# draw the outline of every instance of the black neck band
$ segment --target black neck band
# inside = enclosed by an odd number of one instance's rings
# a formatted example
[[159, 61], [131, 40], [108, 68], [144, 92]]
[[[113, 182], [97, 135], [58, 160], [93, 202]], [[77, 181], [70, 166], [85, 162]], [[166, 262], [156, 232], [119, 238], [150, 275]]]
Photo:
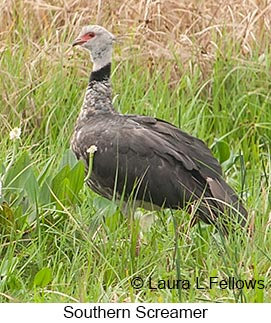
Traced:
[[92, 71], [90, 77], [90, 82], [93, 81], [99, 81], [108, 80], [110, 78], [111, 68], [111, 63], [108, 63], [108, 64], [104, 66], [98, 70], [96, 71]]

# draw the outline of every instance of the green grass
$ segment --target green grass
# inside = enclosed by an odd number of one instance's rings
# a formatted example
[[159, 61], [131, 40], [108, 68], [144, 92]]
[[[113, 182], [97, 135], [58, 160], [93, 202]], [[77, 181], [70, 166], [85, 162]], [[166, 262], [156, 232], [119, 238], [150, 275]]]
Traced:
[[[137, 243], [140, 227], [137, 219], [130, 223], [113, 204], [92, 193], [79, 179], [75, 184], [72, 179], [83, 174], [80, 168], [73, 174], [76, 163], [70, 155], [66, 153], [75, 121], [81, 105], [90, 67], [86, 53], [71, 52], [66, 43], [55, 52], [53, 47], [42, 51], [42, 38], [38, 49], [20, 32], [14, 44], [11, 37], [0, 57], [2, 72], [0, 76], [1, 136], [0, 173], [3, 185], [1, 198], [0, 245], [0, 301], [39, 302], [133, 302], [270, 302], [270, 287], [271, 249], [270, 218], [271, 161], [270, 154], [271, 127], [270, 70], [270, 49], [266, 47], [264, 60], [259, 63], [257, 55], [246, 60], [237, 59], [232, 55], [230, 42], [228, 51], [222, 57], [218, 55], [207, 78], [203, 79], [199, 66], [187, 71], [176, 59], [181, 78], [172, 80], [171, 62], [164, 61], [154, 70], [145, 65], [140, 58], [133, 58], [114, 65], [113, 74], [115, 108], [123, 113], [147, 114], [161, 118], [204, 140], [223, 164], [225, 175], [229, 184], [244, 198], [255, 231], [251, 238], [245, 234], [220, 237], [212, 227], [200, 224], [189, 230], [189, 215], [184, 211], [161, 211], [155, 224], [143, 235], [141, 247], [138, 253]], [[226, 279], [231, 276], [237, 279], [263, 279], [266, 287], [262, 289], [246, 290], [207, 288], [210, 276]], [[158, 286], [160, 280], [189, 279], [191, 289], [150, 289], [147, 283], [152, 276], [152, 286]], [[23, 129], [20, 140], [14, 142], [9, 139], [9, 130], [19, 126]], [[131, 280], [138, 275], [145, 281], [143, 289], [136, 290], [131, 287]], [[197, 277], [205, 289], [194, 288]], [[220, 142], [226, 151], [226, 160], [217, 143]], [[63, 171], [65, 164], [70, 167]]]

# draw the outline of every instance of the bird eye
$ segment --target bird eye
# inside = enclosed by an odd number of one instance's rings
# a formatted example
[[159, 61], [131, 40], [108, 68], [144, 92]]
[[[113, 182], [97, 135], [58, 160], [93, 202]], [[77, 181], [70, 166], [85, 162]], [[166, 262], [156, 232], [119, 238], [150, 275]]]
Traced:
[[87, 37], [88, 35], [91, 39], [92, 38], [96, 35], [92, 32], [87, 33]]

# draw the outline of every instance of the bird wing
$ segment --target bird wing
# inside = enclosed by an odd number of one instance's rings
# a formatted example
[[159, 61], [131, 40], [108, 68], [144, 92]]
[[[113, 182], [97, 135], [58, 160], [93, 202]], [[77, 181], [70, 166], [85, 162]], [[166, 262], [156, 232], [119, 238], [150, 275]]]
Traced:
[[[154, 118], [141, 116], [135, 116], [131, 119], [140, 124], [140, 126], [152, 133], [156, 138], [155, 142], [163, 142], [164, 146], [162, 150], [162, 154], [168, 154], [175, 158], [178, 161], [182, 163], [187, 170], [197, 170], [203, 178], [212, 177], [215, 175], [222, 175], [222, 171], [221, 166], [217, 160], [213, 155], [211, 151], [203, 141], [190, 135], [171, 124], [162, 120]], [[155, 139], [151, 135], [152, 140]], [[159, 147], [156, 151], [159, 152]]]
[[[94, 144], [99, 149], [95, 153], [92, 178], [99, 186], [111, 191], [115, 187], [120, 193], [125, 187], [128, 194], [133, 190], [134, 182], [141, 179], [143, 187], [148, 185], [150, 191], [159, 197], [154, 202], [162, 204], [164, 199], [171, 200], [171, 204], [178, 205], [177, 200], [186, 200], [191, 197], [192, 192], [200, 196], [205, 188], [207, 177], [218, 177], [221, 173], [221, 167], [203, 142], [187, 134], [170, 124], [150, 117], [129, 116], [116, 116], [117, 120], [103, 118], [96, 120], [94, 125], [85, 125], [81, 132], [81, 137], [78, 141], [80, 146], [78, 153], [78, 157], [88, 161], [87, 149]], [[139, 198], [144, 198], [142, 191]], [[187, 197], [183, 196], [185, 190]], [[95, 189], [101, 194], [100, 189]], [[151, 197], [144, 197], [150, 200]]]
[[[222, 176], [222, 169], [217, 159], [213, 156], [211, 151], [203, 141], [188, 134], [171, 124], [162, 120], [146, 117], [139, 116], [135, 118], [144, 128], [146, 127], [150, 132], [155, 134], [155, 140], [151, 134], [150, 140], [157, 143], [152, 146], [157, 156], [166, 160], [170, 163], [170, 159], [165, 156], [172, 156], [174, 166], [171, 168], [175, 176], [175, 188], [178, 195], [181, 196], [180, 189], [186, 191], [186, 196], [192, 201], [198, 198], [202, 199], [203, 195], [208, 204], [207, 208], [212, 208], [217, 211], [226, 211], [235, 215], [237, 222], [242, 225], [245, 225], [247, 213], [235, 191], [226, 183]], [[163, 144], [163, 148], [159, 150], [159, 142]], [[176, 183], [179, 183], [177, 188]]]
[[[88, 157], [87, 149], [92, 145], [97, 145], [97, 150], [94, 156], [93, 170], [88, 184], [98, 193], [108, 198], [124, 196], [125, 201], [132, 195], [132, 199], [143, 202], [141, 206], [145, 207], [145, 202], [150, 203], [155, 206], [161, 206], [173, 208], [184, 207], [188, 202], [192, 203], [201, 199], [210, 199], [210, 203], [216, 209], [224, 209], [215, 201], [220, 198], [228, 204], [239, 200], [235, 193], [226, 183], [221, 176], [221, 167], [208, 148], [202, 141], [187, 134], [169, 123], [149, 117], [139, 116], [112, 116], [95, 119], [95, 124], [86, 125], [80, 130], [81, 136], [77, 150], [77, 157], [84, 159], [88, 167]], [[200, 217], [207, 222], [211, 222], [206, 214]], [[210, 212], [203, 207], [205, 214]]]

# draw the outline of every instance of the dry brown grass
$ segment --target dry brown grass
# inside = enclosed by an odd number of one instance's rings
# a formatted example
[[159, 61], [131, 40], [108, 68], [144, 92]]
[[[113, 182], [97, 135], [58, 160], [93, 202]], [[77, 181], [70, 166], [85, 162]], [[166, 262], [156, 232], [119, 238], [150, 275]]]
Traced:
[[[159, 74], [170, 70], [169, 86], [175, 87], [185, 70], [201, 72], [200, 77], [201, 81], [208, 79], [217, 55], [224, 59], [231, 58], [248, 61], [256, 56], [263, 57], [271, 37], [271, 0], [144, 0], [52, 0], [48, 1], [40, 0], [0, 0], [0, 57], [4, 51], [9, 50], [11, 54], [6, 56], [12, 56], [10, 64], [15, 65], [20, 58], [25, 64], [18, 64], [19, 75], [28, 80], [26, 86], [31, 88], [50, 79], [50, 72], [46, 77], [45, 72], [49, 67], [63, 62], [63, 66], [68, 67], [76, 62], [76, 59], [68, 59], [73, 55], [81, 55], [80, 51], [74, 52], [70, 44], [77, 35], [83, 24], [99, 24], [106, 27], [118, 36], [119, 42], [114, 57], [115, 62], [130, 59], [137, 60], [135, 66], [141, 65], [148, 68], [151, 76], [153, 71]], [[7, 86], [3, 85], [2, 96], [6, 106], [14, 108], [18, 91], [16, 76], [3, 65], [2, 72], [10, 82]], [[86, 73], [89, 73], [89, 62], [86, 60]], [[34, 107], [33, 103], [29, 101], [29, 105]], [[80, 67], [84, 63], [80, 59]], [[56, 73], [57, 68], [51, 72]]]
[[201, 62], [212, 60], [214, 53], [218, 50], [222, 56], [229, 42], [238, 44], [235, 55], [249, 56], [253, 55], [253, 51], [259, 52], [266, 46], [266, 42], [270, 42], [271, 32], [271, 0], [265, 0], [159, 0], [125, 0], [88, 0], [53, 0], [49, 1], [17, 0], [2, 0], [0, 7], [0, 24], [1, 50], [3, 50], [7, 41], [16, 42], [17, 37], [24, 37], [22, 30], [26, 30], [25, 36], [30, 37], [27, 41], [40, 45], [42, 40], [44, 44], [56, 45], [61, 42], [69, 44], [78, 32], [82, 25], [95, 23], [103, 25], [118, 35], [120, 39], [126, 38], [132, 39], [133, 43], [125, 39], [123, 43], [130, 48], [124, 46], [123, 55], [129, 55], [131, 47], [137, 48], [144, 57], [150, 57], [155, 61], [164, 57], [168, 59], [172, 58], [173, 53], [183, 61], [189, 60], [192, 54]]

